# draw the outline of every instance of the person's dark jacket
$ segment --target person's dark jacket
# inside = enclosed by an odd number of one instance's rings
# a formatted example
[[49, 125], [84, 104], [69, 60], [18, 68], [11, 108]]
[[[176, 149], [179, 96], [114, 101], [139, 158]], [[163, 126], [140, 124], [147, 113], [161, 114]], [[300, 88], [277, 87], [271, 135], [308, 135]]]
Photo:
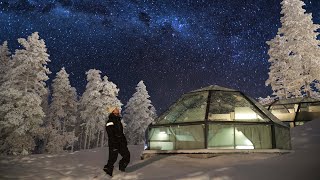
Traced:
[[112, 113], [109, 115], [109, 118], [106, 124], [106, 129], [108, 136], [108, 143], [109, 147], [117, 149], [121, 148], [119, 147], [121, 146], [127, 146], [127, 141], [125, 136], [123, 132], [123, 127], [121, 121], [121, 117], [116, 115]]

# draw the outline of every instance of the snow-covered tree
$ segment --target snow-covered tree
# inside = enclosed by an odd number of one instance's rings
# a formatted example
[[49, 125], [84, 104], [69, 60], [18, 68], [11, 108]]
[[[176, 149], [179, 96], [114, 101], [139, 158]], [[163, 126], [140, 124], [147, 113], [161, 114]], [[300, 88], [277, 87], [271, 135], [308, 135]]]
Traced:
[[259, 97], [258, 100], [259, 103], [263, 105], [267, 105], [275, 101], [276, 99], [273, 97], [268, 96], [265, 98]]
[[83, 95], [80, 100], [80, 116], [83, 121], [82, 126], [84, 129], [84, 148], [90, 148], [93, 140], [96, 140], [96, 146], [98, 146], [100, 141], [102, 146], [104, 142], [105, 121], [107, 120], [108, 113], [110, 113], [106, 111], [106, 107], [115, 106], [119, 107], [123, 104], [117, 98], [119, 90], [114, 83], [110, 82], [106, 76], [104, 77], [102, 82], [101, 75], [101, 71], [92, 69], [86, 72], [87, 76], [87, 82], [86, 89]]
[[41, 106], [43, 110], [43, 111], [45, 114], [45, 116], [43, 120], [43, 125], [46, 126], [49, 122], [49, 113], [50, 115], [49, 111], [50, 113], [49, 100], [51, 95], [51, 91], [50, 91], [49, 87], [45, 88], [47, 89], [47, 93], [42, 96], [42, 102]]
[[[61, 138], [53, 139], [56, 137], [52, 136], [52, 138], [48, 140], [50, 145], [50, 152], [56, 152], [60, 148], [61, 151], [65, 147], [67, 142], [65, 137], [70, 137], [74, 134], [74, 130], [76, 122], [77, 112], [77, 98], [76, 89], [70, 85], [69, 76], [63, 67], [57, 74], [55, 79], [53, 80], [52, 87], [53, 90], [52, 95], [52, 101], [50, 105], [50, 111], [49, 120], [51, 125], [57, 131], [50, 131], [56, 134], [60, 134]], [[63, 142], [57, 143], [58, 139], [62, 140]], [[56, 142], [51, 144], [50, 140]], [[60, 147], [51, 147], [55, 145]], [[77, 139], [74, 137], [74, 141]], [[73, 145], [72, 148], [73, 150]]]
[[[315, 80], [320, 80], [320, 73], [318, 69], [320, 68], [320, 41], [317, 40], [319, 25], [313, 23], [312, 18], [312, 14], [306, 13], [303, 7], [305, 5], [303, 1], [299, 0], [282, 0], [282, 11], [283, 17], [281, 17], [281, 22], [282, 26], [278, 31], [278, 36], [269, 42], [271, 54], [269, 52], [271, 64], [270, 71], [278, 72], [278, 68], [283, 70], [280, 81], [277, 73], [270, 73], [267, 83], [268, 84], [277, 86], [279, 82], [285, 87], [286, 93], [286, 97], [291, 95], [296, 96], [301, 96], [301, 93], [305, 93], [308, 96], [310, 96], [311, 86]], [[275, 61], [283, 61], [278, 65], [271, 65]], [[272, 88], [277, 92], [279, 87]], [[284, 97], [282, 92], [280, 96]], [[279, 66], [284, 66], [281, 68], [277, 67]]]
[[77, 98], [76, 89], [70, 85], [69, 76], [65, 70], [65, 68], [62, 68], [57, 74], [55, 79], [53, 80], [52, 87], [52, 101], [50, 105], [50, 119], [52, 123], [55, 128], [56, 129], [62, 132], [71, 131], [73, 131], [76, 118], [77, 108]]
[[270, 65], [269, 70], [269, 77], [266, 82], [266, 86], [271, 85], [273, 91], [273, 95], [279, 99], [283, 99], [288, 97], [287, 84], [284, 84], [287, 82], [286, 79], [288, 75], [286, 74], [288, 71], [288, 67], [286, 61], [286, 52], [282, 50], [284, 50], [284, 40], [278, 34], [275, 38], [270, 41], [266, 42], [270, 47], [268, 53], [270, 57], [269, 61]]
[[46, 66], [49, 61], [49, 55], [46, 48], [44, 40], [40, 39], [38, 33], [34, 33], [26, 39], [21, 38], [17, 41], [25, 48], [17, 50], [12, 58], [12, 66], [5, 76], [6, 81], [0, 86], [0, 130], [2, 139], [4, 139], [2, 146], [2, 150], [12, 154], [16, 153], [19, 154], [32, 151], [34, 147], [34, 142], [32, 137], [38, 134], [45, 115], [41, 107], [42, 99], [41, 97], [47, 93], [45, 82], [48, 78], [49, 70]]
[[[119, 90], [116, 85], [113, 82], [109, 81], [107, 76], [104, 76], [103, 79], [102, 83], [101, 100], [103, 101], [104, 105], [104, 107], [118, 107], [121, 109], [122, 104], [123, 105], [117, 96], [118, 96]], [[107, 117], [103, 117], [99, 119], [99, 128], [97, 142], [97, 146], [99, 142], [99, 137], [101, 136], [100, 140], [102, 148], [105, 142], [104, 136], [105, 138], [105, 124], [107, 120]], [[109, 115], [109, 112], [106, 111], [106, 108], [104, 110], [104, 115]]]
[[143, 144], [145, 139], [145, 132], [149, 124], [151, 124], [156, 116], [155, 107], [151, 104], [151, 100], [149, 100], [149, 95], [145, 85], [143, 81], [140, 81], [136, 87], [136, 91], [126, 104], [124, 112], [123, 119], [127, 126], [125, 129], [125, 133], [129, 144]]
[[8, 45], [7, 41], [6, 41], [2, 44], [4, 45], [0, 45], [0, 86], [2, 85], [5, 80], [5, 78], [4, 80], [5, 75], [9, 69], [10, 67], [10, 59], [11, 59], [10, 57], [11, 53], [9, 52]]

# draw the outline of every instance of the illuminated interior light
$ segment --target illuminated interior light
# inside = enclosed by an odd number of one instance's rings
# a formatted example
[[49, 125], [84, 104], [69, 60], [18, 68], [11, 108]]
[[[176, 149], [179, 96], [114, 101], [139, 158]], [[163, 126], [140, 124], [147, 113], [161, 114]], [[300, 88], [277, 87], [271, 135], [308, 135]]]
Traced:
[[254, 149], [254, 147], [252, 146], [236, 146], [236, 149]]
[[235, 107], [235, 119], [241, 120], [242, 119], [256, 119], [258, 118], [257, 115], [251, 108], [247, 107]]

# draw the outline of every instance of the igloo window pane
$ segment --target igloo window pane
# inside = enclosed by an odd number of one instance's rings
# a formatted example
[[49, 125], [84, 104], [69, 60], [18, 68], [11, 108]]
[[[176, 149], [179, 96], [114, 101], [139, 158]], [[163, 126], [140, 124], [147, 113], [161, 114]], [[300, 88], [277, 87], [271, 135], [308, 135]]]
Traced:
[[320, 106], [316, 106], [316, 104], [314, 103], [301, 103], [300, 108], [299, 114], [298, 112], [297, 114], [296, 121], [306, 121], [315, 120], [319, 118], [320, 116]]
[[310, 103], [310, 105], [308, 111], [311, 112], [320, 112], [320, 103]]
[[271, 126], [269, 125], [231, 125], [211, 124], [209, 125], [208, 140], [208, 147], [214, 149], [271, 149], [272, 145]]
[[175, 149], [202, 149], [205, 147], [204, 144], [204, 125], [202, 124], [200, 125], [181, 126], [177, 126], [173, 128], [175, 139]]
[[203, 149], [204, 147], [204, 123], [199, 125], [178, 126], [162, 127], [155, 127], [151, 129], [149, 135], [150, 149], [153, 150], [167, 150], [190, 149]]
[[160, 128], [152, 128], [149, 132], [148, 136], [151, 150], [173, 150], [174, 148], [174, 144], [173, 142], [174, 140], [170, 132], [170, 131], [169, 127], [162, 127]]
[[271, 149], [272, 147], [272, 143], [271, 126], [269, 125], [236, 125], [235, 130], [235, 148], [238, 149]]
[[205, 118], [205, 113], [207, 104], [208, 92], [201, 92], [199, 93], [192, 93], [187, 95], [183, 97], [177, 102], [169, 108], [169, 110], [160, 117], [158, 122], [156, 123], [159, 124], [178, 123], [182, 122], [186, 122], [203, 121]]
[[290, 104], [288, 105], [275, 105], [270, 108], [270, 112], [274, 115], [279, 119], [283, 121], [294, 121], [295, 116], [298, 106], [298, 104]]
[[258, 109], [245, 98], [240, 93], [234, 92], [228, 92], [216, 91], [211, 93], [210, 107], [208, 115], [208, 119], [212, 121], [239, 121], [260, 122], [264, 122], [269, 121], [266, 116], [261, 113]]
[[215, 124], [213, 125], [209, 125], [208, 138], [208, 148], [221, 149], [234, 149], [234, 126], [232, 125], [225, 125]]
[[275, 125], [275, 134], [276, 148], [281, 149], [291, 149], [290, 133], [290, 129], [282, 127], [283, 126]]

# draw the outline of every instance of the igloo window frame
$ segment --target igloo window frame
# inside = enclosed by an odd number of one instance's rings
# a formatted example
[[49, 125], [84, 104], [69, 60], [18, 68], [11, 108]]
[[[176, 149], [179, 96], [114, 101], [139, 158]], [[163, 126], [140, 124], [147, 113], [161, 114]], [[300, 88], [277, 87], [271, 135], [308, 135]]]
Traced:
[[[160, 150], [167, 151], [165, 150], [200, 149], [240, 149], [237, 147], [244, 147], [242, 149], [291, 149], [290, 134], [290, 128], [287, 126], [270, 113], [270, 112], [257, 102], [240, 91], [229, 89], [218, 86], [209, 86], [209, 87], [191, 92], [184, 95], [174, 103], [157, 119], [155, 124], [149, 125], [147, 132], [147, 150]], [[264, 121], [252, 121], [249, 119], [242, 119], [238, 121], [220, 120], [215, 120], [213, 121], [209, 119], [209, 112], [211, 105], [212, 95], [217, 92], [228, 93], [241, 96], [245, 101], [249, 103], [250, 107], [254, 107], [255, 113], [266, 117]], [[161, 123], [162, 120], [174, 109], [175, 105], [185, 98], [196, 93], [200, 94], [203, 93], [207, 93], [205, 112], [204, 118], [194, 118], [193, 120], [185, 122], [171, 122]], [[221, 126], [221, 124], [230, 128], [235, 132], [231, 138], [234, 138], [234, 143], [228, 147], [211, 146], [210, 135], [211, 134], [210, 127]], [[261, 129], [269, 129], [264, 133], [269, 134], [269, 140], [264, 139], [265, 143], [257, 145], [258, 139], [251, 137], [258, 136], [260, 132], [251, 127], [261, 127]], [[151, 132], [158, 128], [167, 129], [166, 131], [162, 131], [155, 135], [171, 137], [164, 141], [161, 140], [153, 141]], [[184, 128], [186, 129], [191, 129], [183, 135], [179, 136], [175, 135], [173, 131], [167, 131], [169, 128], [174, 129]], [[203, 138], [192, 137], [192, 127], [197, 127], [198, 131], [201, 131]], [[246, 126], [252, 128], [244, 133], [236, 127], [246, 127]], [[277, 142], [281, 136], [285, 136], [287, 138], [281, 143]], [[248, 133], [254, 133], [250, 137]], [[157, 146], [153, 146], [156, 141]], [[191, 136], [187, 134], [191, 132]], [[248, 136], [248, 138], [243, 138]], [[163, 144], [163, 149], [161, 144]], [[280, 131], [282, 132], [275, 132]]]

